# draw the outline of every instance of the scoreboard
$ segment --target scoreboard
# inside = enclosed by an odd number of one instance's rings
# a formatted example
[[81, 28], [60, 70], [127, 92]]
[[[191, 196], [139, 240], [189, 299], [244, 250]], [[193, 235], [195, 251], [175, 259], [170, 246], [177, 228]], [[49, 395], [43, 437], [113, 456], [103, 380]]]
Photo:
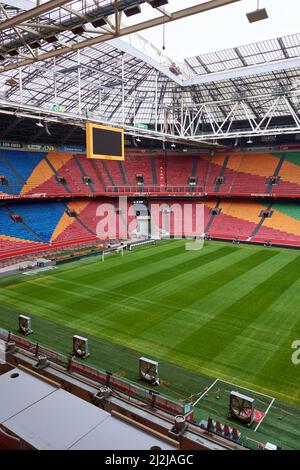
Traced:
[[90, 123], [86, 123], [86, 138], [87, 158], [114, 160], [124, 160], [124, 129]]

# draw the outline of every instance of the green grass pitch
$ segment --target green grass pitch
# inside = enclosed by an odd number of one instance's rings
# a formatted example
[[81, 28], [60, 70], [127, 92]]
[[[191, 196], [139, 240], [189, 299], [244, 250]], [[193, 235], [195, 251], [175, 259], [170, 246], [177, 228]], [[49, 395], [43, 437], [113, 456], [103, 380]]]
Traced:
[[[252, 428], [244, 431], [250, 438], [278, 443], [285, 448], [300, 448], [300, 366], [292, 365], [292, 341], [300, 338], [300, 251], [294, 250], [241, 246], [212, 242], [206, 243], [202, 251], [186, 251], [184, 240], [172, 240], [124, 254], [107, 256], [104, 262], [98, 257], [61, 265], [50, 271], [30, 276], [20, 275], [0, 280], [0, 327], [16, 331], [18, 314], [23, 313], [32, 317], [34, 334], [29, 338], [66, 354], [70, 354], [72, 334], [82, 334], [90, 338], [90, 354], [89, 363], [136, 380], [139, 356], [144, 355], [159, 360], [162, 384], [159, 390], [175, 398], [195, 400], [217, 377], [222, 385], [216, 393], [213, 389], [197, 403], [199, 418], [210, 416], [226, 418], [228, 390], [238, 388], [225, 383], [230, 382], [276, 399], [256, 434]], [[267, 409], [269, 398], [262, 398], [262, 409]]]

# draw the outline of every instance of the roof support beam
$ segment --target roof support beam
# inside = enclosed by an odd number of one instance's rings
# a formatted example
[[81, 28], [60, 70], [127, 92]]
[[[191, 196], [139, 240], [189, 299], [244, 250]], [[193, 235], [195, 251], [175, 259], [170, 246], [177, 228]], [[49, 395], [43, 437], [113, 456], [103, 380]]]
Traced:
[[45, 3], [41, 4], [38, 6], [30, 9], [20, 14], [15, 16], [0, 23], [0, 32], [18, 25], [28, 20], [32, 19], [32, 17], [37, 17], [54, 9], [66, 4], [70, 0], [50, 0]]
[[31, 0], [5, 0], [5, 1], [0, 2], [12, 7], [13, 7], [17, 9], [24, 10], [29, 10], [35, 7], [35, 2], [34, 2]]
[[282, 70], [286, 70], [299, 67], [300, 65], [300, 57], [289, 59], [283, 59], [279, 61], [274, 62], [270, 62], [253, 66], [249, 66], [237, 69], [233, 69], [222, 72], [211, 73], [206, 75], [196, 77], [192, 79], [186, 80], [183, 81], [183, 85], [186, 86], [199, 85], [203, 84], [216, 82], [253, 76]]
[[[71, 50], [75, 51], [119, 37], [125, 36], [136, 32], [154, 27], [163, 23], [167, 23], [224, 6], [243, 1], [241, 0], [209, 0], [209, 1], [181, 10], [173, 12], [171, 16], [162, 16], [126, 27], [120, 28], [120, 31], [115, 31], [111, 33], [102, 34], [96, 37], [87, 39], [75, 44], [48, 52], [43, 54], [40, 54], [36, 60], [32, 59], [26, 59], [0, 68], [0, 72], [11, 70], [28, 65], [36, 61], [41, 61], [68, 53]], [[17, 25], [29, 19], [35, 14], [35, 16], [67, 3], [70, 0], [50, 0], [48, 2], [8, 20], [0, 23], [0, 31]]]

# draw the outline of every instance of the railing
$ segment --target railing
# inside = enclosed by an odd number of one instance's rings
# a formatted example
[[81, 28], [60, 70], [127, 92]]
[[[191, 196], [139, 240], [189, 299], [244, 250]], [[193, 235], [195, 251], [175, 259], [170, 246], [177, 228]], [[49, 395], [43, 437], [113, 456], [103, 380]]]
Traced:
[[15, 334], [0, 328], [0, 339], [6, 342], [10, 341], [15, 343], [17, 347], [26, 351], [37, 357], [40, 355], [46, 356], [48, 360], [63, 367], [70, 372], [76, 373], [102, 385], [106, 385], [130, 397], [143, 402], [145, 404], [151, 404], [157, 408], [173, 416], [181, 414], [192, 417], [192, 406], [188, 403], [182, 403], [174, 400], [135, 384], [126, 379], [117, 377], [112, 374], [79, 362], [62, 354], [51, 350], [37, 343], [33, 343], [24, 338], [20, 337]]
[[198, 194], [205, 195], [203, 187], [199, 186], [179, 185], [171, 185], [165, 186], [142, 184], [144, 185], [126, 185], [108, 186], [104, 189], [106, 193], [137, 194], [162, 194], [164, 195], [168, 193], [185, 194], [191, 195], [195, 194], [200, 195]]
[[[39, 253], [44, 254], [49, 251], [54, 251], [57, 249], [68, 249], [73, 250], [71, 249], [77, 246], [77, 245], [90, 243], [91, 244], [96, 243], [96, 244], [100, 243], [100, 239], [96, 237], [91, 237], [83, 238], [56, 243], [45, 243], [30, 245], [29, 247], [20, 249], [13, 250], [1, 251], [0, 255], [0, 259], [10, 258], [27, 254], [35, 253]], [[101, 245], [102, 248], [105, 245]]]

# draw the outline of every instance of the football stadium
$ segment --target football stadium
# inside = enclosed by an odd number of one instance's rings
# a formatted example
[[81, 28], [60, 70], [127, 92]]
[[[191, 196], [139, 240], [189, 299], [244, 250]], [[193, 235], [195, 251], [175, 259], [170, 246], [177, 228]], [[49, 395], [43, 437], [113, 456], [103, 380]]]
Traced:
[[[246, 451], [300, 450], [300, 116], [300, 33], [292, 29], [297, 0], [286, 0], [283, 35], [275, 29], [281, 18], [272, 0], [146, 0], [0, 0], [0, 446], [0, 450], [38, 450], [171, 451], [175, 462], [179, 451], [218, 450]], [[218, 30], [226, 20], [240, 23], [240, 38], [233, 31], [230, 48]], [[173, 57], [179, 44], [185, 54], [182, 60]], [[196, 44], [189, 44], [188, 30], [193, 31]]]

